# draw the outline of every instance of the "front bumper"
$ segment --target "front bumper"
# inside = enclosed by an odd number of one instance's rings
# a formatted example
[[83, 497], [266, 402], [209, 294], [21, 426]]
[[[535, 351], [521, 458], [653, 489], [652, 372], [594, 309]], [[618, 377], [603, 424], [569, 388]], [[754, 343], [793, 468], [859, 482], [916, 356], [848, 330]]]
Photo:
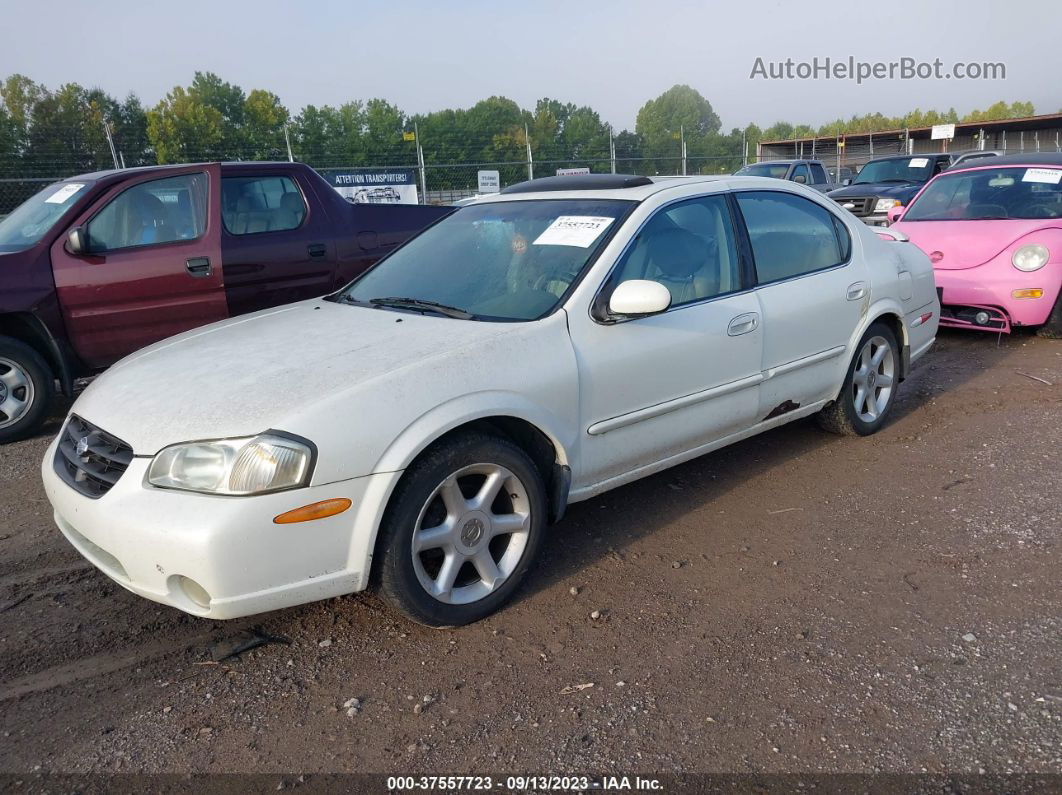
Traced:
[[[968, 329], [1009, 332], [1012, 326], [1039, 326], [1046, 322], [1059, 295], [1062, 270], [1057, 266], [1048, 265], [1031, 273], [1022, 272], [1005, 263], [991, 263], [966, 269], [935, 269], [934, 274], [937, 287], [940, 291], [942, 308], [941, 325]], [[963, 317], [981, 308], [993, 317], [992, 325], [980, 326]], [[1012, 296], [1013, 290], [1042, 288], [1043, 296], [1033, 299], [1017, 299]]]
[[[65, 483], [52, 468], [57, 441], [49, 447], [42, 464], [42, 479], [60, 531], [83, 556], [123, 587], [139, 595], [198, 616], [217, 619], [235, 618], [350, 593], [365, 588], [379, 516], [399, 473], [384, 473], [306, 488], [251, 497], [222, 497], [154, 488], [143, 485], [150, 458], [136, 457], [112, 489], [97, 500], [84, 496]], [[273, 518], [283, 512], [321, 500], [347, 497], [353, 507], [334, 517], [293, 524], [275, 525]]]

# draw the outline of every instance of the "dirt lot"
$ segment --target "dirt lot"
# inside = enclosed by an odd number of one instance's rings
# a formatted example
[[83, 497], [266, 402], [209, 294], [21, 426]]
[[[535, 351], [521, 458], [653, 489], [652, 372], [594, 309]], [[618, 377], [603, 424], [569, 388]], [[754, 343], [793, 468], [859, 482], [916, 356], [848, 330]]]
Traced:
[[[404, 623], [370, 596], [350, 597], [232, 622], [207, 622], [132, 596], [81, 560], [54, 528], [36, 470], [59, 416], [42, 437], [0, 449], [0, 770], [16, 772], [370, 771], [451, 773], [892, 771], [940, 773], [1062, 772], [1062, 344], [1033, 337], [943, 334], [938, 346], [904, 387], [891, 423], [873, 439], [825, 436], [810, 422], [798, 422], [577, 506], [553, 532], [533, 580], [511, 607], [485, 622], [455, 631], [434, 631]], [[288, 640], [212, 665], [211, 646], [255, 626]], [[342, 705], [361, 699], [353, 715]]]

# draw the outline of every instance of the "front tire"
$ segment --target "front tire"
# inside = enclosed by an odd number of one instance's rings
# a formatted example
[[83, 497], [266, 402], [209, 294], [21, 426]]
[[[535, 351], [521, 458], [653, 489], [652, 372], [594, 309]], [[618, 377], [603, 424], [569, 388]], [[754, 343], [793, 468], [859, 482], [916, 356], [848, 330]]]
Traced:
[[817, 416], [818, 423], [824, 430], [843, 435], [869, 435], [878, 431], [883, 425], [894, 403], [899, 380], [899, 348], [893, 331], [884, 323], [873, 323], [860, 341], [837, 399], [819, 412]]
[[23, 438], [38, 430], [46, 418], [54, 393], [54, 377], [48, 364], [36, 350], [15, 338], [0, 336], [0, 444]]
[[530, 569], [545, 530], [547, 509], [544, 482], [534, 463], [522, 449], [506, 439], [476, 432], [456, 437], [428, 450], [406, 471], [389, 504], [383, 522], [374, 575], [378, 591], [387, 602], [414, 621], [433, 627], [457, 626], [477, 621], [496, 611], [510, 599]]
[[1060, 291], [1053, 308], [1047, 319], [1046, 323], [1037, 330], [1037, 334], [1042, 337], [1052, 339], [1062, 339], [1062, 291]]

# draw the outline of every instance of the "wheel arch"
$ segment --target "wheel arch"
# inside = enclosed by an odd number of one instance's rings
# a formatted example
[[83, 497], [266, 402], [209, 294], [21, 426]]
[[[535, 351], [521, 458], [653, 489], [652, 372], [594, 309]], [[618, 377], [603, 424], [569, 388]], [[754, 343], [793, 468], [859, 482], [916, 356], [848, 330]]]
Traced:
[[69, 362], [56, 341], [43, 322], [34, 314], [27, 312], [0, 313], [0, 336], [8, 336], [30, 346], [40, 354], [51, 368], [54, 377], [58, 379], [64, 394], [71, 395], [73, 391], [73, 373]]

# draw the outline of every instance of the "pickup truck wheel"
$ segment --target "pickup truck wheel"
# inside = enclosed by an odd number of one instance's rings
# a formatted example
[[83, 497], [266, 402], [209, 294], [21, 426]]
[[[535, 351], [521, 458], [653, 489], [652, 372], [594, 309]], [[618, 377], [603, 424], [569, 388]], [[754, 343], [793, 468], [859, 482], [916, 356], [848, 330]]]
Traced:
[[10, 442], [32, 434], [44, 421], [54, 393], [54, 377], [48, 364], [33, 348], [14, 338], [0, 336], [0, 443]]
[[476, 433], [455, 438], [426, 453], [408, 469], [391, 500], [383, 522], [376, 573], [378, 589], [385, 600], [414, 621], [433, 627], [457, 626], [477, 621], [496, 611], [509, 600], [529, 570], [543, 536], [546, 519], [545, 487], [534, 463], [518, 446], [505, 439]]
[[870, 435], [881, 428], [894, 402], [899, 380], [899, 354], [894, 332], [884, 324], [874, 323], [865, 333], [858, 346], [837, 399], [819, 412], [817, 418], [820, 428], [843, 435]]

